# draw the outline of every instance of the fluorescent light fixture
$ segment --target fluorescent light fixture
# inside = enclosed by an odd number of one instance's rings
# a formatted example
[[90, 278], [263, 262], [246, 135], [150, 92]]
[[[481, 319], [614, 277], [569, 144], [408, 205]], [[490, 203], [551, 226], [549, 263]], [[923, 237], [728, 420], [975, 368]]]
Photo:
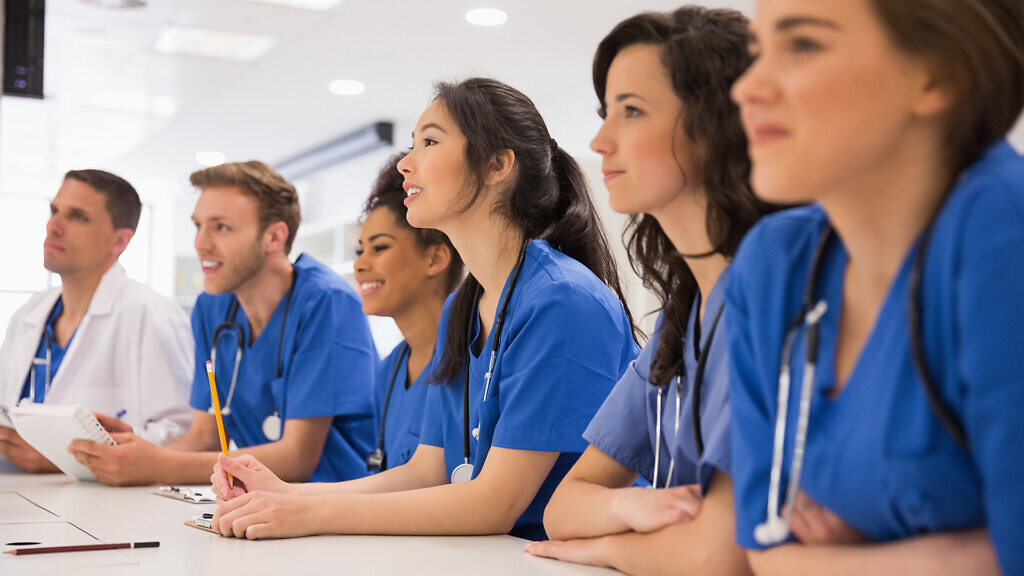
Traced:
[[377, 122], [334, 139], [277, 164], [275, 168], [285, 179], [292, 181], [302, 178], [375, 150], [390, 146], [393, 141], [393, 124], [389, 122]]
[[343, 0], [245, 0], [252, 2], [257, 2], [295, 8], [318, 11], [329, 11]]
[[197, 153], [195, 158], [197, 163], [205, 167], [210, 167], [222, 164], [226, 161], [226, 157], [224, 153], [212, 150], [208, 150]]
[[355, 95], [362, 94], [365, 90], [365, 85], [361, 82], [357, 80], [347, 79], [339, 79], [331, 82], [329, 86], [329, 91], [334, 94], [339, 95]]
[[276, 39], [269, 37], [177, 26], [166, 28], [154, 44], [154, 49], [164, 54], [197, 56], [230, 60], [252, 61], [258, 59], [276, 45]]
[[465, 15], [466, 21], [472, 24], [480, 26], [495, 26], [503, 24], [508, 21], [508, 16], [506, 12], [498, 9], [483, 8], [469, 10]]

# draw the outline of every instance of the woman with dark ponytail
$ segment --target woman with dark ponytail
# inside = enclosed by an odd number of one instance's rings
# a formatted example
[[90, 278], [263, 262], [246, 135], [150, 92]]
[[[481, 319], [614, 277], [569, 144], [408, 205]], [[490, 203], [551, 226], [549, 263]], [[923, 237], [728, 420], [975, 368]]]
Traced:
[[[661, 298], [662, 308], [654, 335], [638, 359], [628, 369], [583, 435], [591, 444], [552, 497], [545, 514], [545, 526], [552, 541], [528, 545], [529, 553], [582, 563], [607, 565], [632, 574], [658, 573], [743, 574], [749, 572], [742, 549], [734, 542], [729, 426], [728, 359], [722, 321], [730, 312], [722, 305], [729, 264], [745, 232], [770, 208], [750, 191], [746, 142], [737, 108], [730, 100], [730, 86], [749, 65], [747, 20], [739, 12], [690, 6], [668, 13], [644, 13], [621, 22], [598, 46], [592, 74], [604, 124], [590, 145], [601, 156], [612, 209], [632, 215], [627, 239], [631, 263], [644, 281]], [[638, 475], [647, 479], [655, 490], [633, 487]]]
[[[511, 534], [532, 539], [545, 539], [541, 516], [550, 495], [586, 447], [583, 430], [637, 352], [630, 315], [622, 303], [616, 268], [583, 175], [575, 161], [554, 142], [533, 103], [524, 94], [495, 80], [474, 78], [456, 84], [439, 83], [436, 97], [415, 125], [413, 147], [397, 166], [404, 177], [408, 223], [445, 232], [465, 262], [470, 274], [444, 307], [438, 330], [437, 348], [430, 366], [435, 384], [428, 391], [419, 445], [409, 462], [374, 476], [345, 483], [293, 486], [280, 481], [253, 459], [222, 459], [214, 471], [213, 485], [227, 501], [220, 506], [212, 524], [224, 535], [257, 538], [326, 533], [425, 534]], [[234, 474], [237, 488], [229, 488], [226, 473]]]

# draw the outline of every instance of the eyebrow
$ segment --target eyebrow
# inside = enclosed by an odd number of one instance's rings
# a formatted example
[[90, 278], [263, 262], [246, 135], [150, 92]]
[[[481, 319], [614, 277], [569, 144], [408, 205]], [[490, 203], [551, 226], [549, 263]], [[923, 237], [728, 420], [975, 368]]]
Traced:
[[775, 25], [776, 31], [787, 31], [797, 27], [807, 25], [824, 27], [829, 29], [838, 30], [839, 26], [835, 23], [831, 21], [823, 19], [807, 16], [797, 16], [780, 19]]
[[372, 242], [382, 237], [387, 237], [392, 239], [396, 239], [393, 235], [385, 233], [379, 233], [372, 236], [368, 239], [368, 242]]
[[[430, 128], [433, 128], [447, 135], [447, 131], [438, 124], [434, 123], [428, 123], [423, 126], [419, 130], [421, 133], [425, 131]], [[411, 134], [414, 139], [415, 137], [415, 131]]]
[[647, 100], [641, 96], [637, 94], [633, 93], [624, 93], [616, 96], [615, 99], [616, 102], [622, 102], [631, 98], [635, 98], [645, 102], [647, 102]]

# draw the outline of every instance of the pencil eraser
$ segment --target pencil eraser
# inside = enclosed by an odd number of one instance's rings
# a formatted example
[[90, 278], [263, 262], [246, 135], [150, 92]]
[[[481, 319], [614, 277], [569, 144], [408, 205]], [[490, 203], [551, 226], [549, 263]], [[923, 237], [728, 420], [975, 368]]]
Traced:
[[213, 367], [212, 362], [208, 360], [207, 362], [206, 360], [206, 368], [208, 373], [212, 373], [213, 371]]

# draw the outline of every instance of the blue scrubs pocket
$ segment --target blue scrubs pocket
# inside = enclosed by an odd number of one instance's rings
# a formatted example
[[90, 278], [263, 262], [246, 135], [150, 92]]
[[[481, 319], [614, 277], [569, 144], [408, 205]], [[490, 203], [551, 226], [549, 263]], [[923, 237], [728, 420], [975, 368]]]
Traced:
[[963, 529], [983, 525], [985, 521], [980, 481], [969, 459], [951, 449], [931, 452], [922, 455], [886, 457], [885, 468], [888, 500], [899, 532], [897, 537], [907, 537], [940, 531]]
[[480, 428], [479, 439], [476, 446], [476, 452], [474, 460], [474, 470], [473, 479], [477, 476], [482, 468], [493, 441], [494, 434], [501, 411], [498, 398], [494, 397], [482, 403], [479, 408]]

